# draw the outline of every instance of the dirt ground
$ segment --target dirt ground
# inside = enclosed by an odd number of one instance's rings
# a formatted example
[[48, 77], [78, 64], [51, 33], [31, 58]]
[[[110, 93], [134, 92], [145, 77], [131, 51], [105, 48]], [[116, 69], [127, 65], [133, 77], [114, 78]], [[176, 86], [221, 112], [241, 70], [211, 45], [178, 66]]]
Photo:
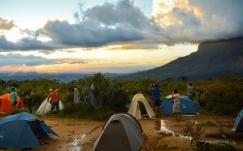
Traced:
[[[162, 117], [155, 119], [151, 120], [147, 119], [139, 120], [144, 132], [144, 144], [143, 151], [159, 151], [163, 150], [172, 151], [183, 151], [192, 150], [189, 139], [182, 138], [177, 136], [167, 135], [160, 133], [160, 121], [163, 120], [166, 125], [166, 127], [177, 134], [181, 134], [188, 122], [196, 122], [205, 130], [204, 135], [205, 137], [214, 136], [221, 137], [219, 130], [219, 126], [223, 130], [226, 137], [222, 138], [229, 140], [233, 146], [239, 149], [243, 149], [243, 139], [242, 134], [236, 134], [241, 136], [237, 137], [233, 137], [236, 133], [232, 132], [233, 122], [233, 117], [224, 117], [220, 116], [214, 117], [202, 116], [198, 115], [198, 116], [183, 117], [179, 119], [172, 117]], [[60, 136], [58, 137], [50, 137], [42, 141], [43, 144], [40, 147], [32, 149], [34, 151], [75, 151], [75, 145], [75, 139], [79, 137], [78, 142], [81, 142], [82, 151], [88, 151], [92, 150], [93, 144], [100, 133], [105, 122], [77, 119], [56, 117], [55, 115], [44, 116], [43, 120]], [[81, 139], [84, 133], [87, 136]]]

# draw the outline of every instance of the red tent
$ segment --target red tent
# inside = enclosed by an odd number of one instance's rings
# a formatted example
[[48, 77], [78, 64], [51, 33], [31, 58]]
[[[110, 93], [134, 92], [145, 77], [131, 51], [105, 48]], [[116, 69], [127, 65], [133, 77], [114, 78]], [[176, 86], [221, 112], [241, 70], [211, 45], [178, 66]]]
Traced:
[[[6, 93], [0, 96], [0, 112], [9, 113], [11, 112], [11, 107], [10, 94]], [[18, 96], [17, 95], [16, 103], [16, 107], [19, 108], [24, 108], [24, 104], [20, 97]]]

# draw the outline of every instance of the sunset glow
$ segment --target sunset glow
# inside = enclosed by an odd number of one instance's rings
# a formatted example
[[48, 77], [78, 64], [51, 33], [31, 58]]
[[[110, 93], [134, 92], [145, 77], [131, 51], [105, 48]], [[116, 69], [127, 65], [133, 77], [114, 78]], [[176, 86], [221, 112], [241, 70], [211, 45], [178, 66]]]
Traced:
[[[22, 71], [27, 72], [31, 71], [40, 72], [116, 72], [123, 73], [140, 71], [149, 69], [163, 65], [179, 57], [182, 57], [196, 51], [199, 43], [206, 40], [211, 40], [230, 37], [234, 37], [241, 33], [239, 28], [242, 18], [233, 17], [236, 13], [230, 10], [225, 18], [220, 13], [224, 11], [219, 8], [215, 10], [209, 4], [190, 0], [154, 0], [150, 1], [146, 0], [133, 1], [129, 0], [102, 0], [84, 1], [72, 0], [68, 1], [62, 0], [56, 0], [50, 1], [46, 0], [40, 1], [24, 0], [26, 1], [11, 0], [0, 2], [0, 72], [5, 71], [11, 72]], [[238, 11], [238, 5], [229, 5], [233, 8]], [[228, 2], [222, 3], [222, 7], [228, 7]], [[217, 6], [217, 1], [211, 4]]]

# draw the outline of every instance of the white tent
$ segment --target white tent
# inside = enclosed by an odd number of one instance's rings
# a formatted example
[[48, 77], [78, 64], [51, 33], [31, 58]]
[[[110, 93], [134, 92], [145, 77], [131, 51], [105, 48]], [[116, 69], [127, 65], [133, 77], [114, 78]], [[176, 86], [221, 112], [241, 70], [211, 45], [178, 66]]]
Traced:
[[129, 109], [128, 112], [129, 114], [134, 116], [134, 117], [138, 119], [142, 119], [142, 117], [140, 109], [139, 102], [141, 102], [144, 106], [149, 117], [149, 118], [153, 118], [156, 115], [152, 108], [146, 99], [143, 94], [139, 93], [141, 94], [136, 94], [133, 98]]

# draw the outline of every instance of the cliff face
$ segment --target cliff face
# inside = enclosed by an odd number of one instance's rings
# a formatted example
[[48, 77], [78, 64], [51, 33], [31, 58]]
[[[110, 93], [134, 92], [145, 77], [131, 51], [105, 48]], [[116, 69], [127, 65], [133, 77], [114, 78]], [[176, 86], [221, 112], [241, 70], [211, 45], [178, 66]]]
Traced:
[[214, 41], [204, 42], [199, 44], [198, 51], [191, 54], [187, 56], [179, 58], [163, 66], [159, 67], [149, 70], [128, 75], [127, 77], [130, 79], [134, 79], [149, 78], [155, 79], [174, 78], [178, 78], [184, 76], [188, 77], [190, 79], [201, 79], [216, 78], [224, 75], [243, 76], [243, 38], [234, 38], [236, 39], [226, 40]]

